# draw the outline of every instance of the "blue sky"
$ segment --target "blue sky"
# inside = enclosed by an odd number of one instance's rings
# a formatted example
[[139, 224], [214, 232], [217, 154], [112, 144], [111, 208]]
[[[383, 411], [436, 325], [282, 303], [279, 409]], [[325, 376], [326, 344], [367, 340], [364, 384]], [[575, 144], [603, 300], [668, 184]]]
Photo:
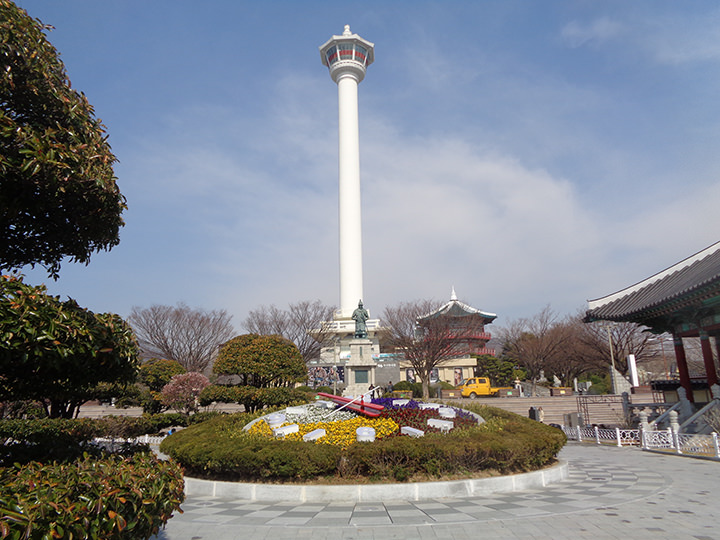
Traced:
[[228, 310], [238, 331], [249, 310], [266, 305], [319, 299], [328, 304], [339, 304], [337, 229], [337, 89], [320, 60], [318, 46], [350, 24], [352, 31], [375, 43], [375, 60], [359, 89], [365, 305], [378, 317], [386, 306], [417, 299], [447, 300], [454, 285], [460, 300], [498, 315], [497, 325], [536, 313], [548, 304], [559, 313], [575, 313], [590, 299], [618, 291], [718, 241], [720, 188], [720, 7], [716, 1], [459, 1], [273, 2], [160, 0], [111, 2], [20, 0], [19, 5], [54, 29], [48, 37], [61, 54], [74, 87], [84, 92], [105, 124], [118, 162], [115, 171], [129, 207], [119, 247], [94, 255], [89, 266], [66, 263], [55, 283], [40, 269], [25, 269], [27, 281], [47, 284], [51, 293], [72, 297], [89, 309], [128, 315], [132, 307], [183, 302], [196, 307]]

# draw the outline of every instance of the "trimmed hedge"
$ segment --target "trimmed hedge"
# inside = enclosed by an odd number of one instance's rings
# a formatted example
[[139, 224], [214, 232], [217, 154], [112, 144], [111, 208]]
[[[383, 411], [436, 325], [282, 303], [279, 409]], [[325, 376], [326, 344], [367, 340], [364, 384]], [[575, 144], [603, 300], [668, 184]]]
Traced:
[[485, 424], [444, 434], [428, 434], [419, 438], [400, 436], [352, 445], [345, 451], [331, 445], [276, 440], [249, 434], [242, 429], [249, 421], [260, 415], [236, 414], [218, 418], [188, 428], [166, 438], [161, 445], [161, 450], [179, 462], [189, 475], [215, 479], [254, 481], [304, 481], [311, 478], [352, 482], [364, 477], [372, 481], [400, 481], [457, 476], [470, 476], [485, 473], [508, 473], [534, 470], [552, 463], [567, 440], [562, 431], [511, 413], [491, 407], [472, 405], [466, 408], [479, 414], [486, 420]]
[[261, 410], [265, 407], [272, 407], [285, 406], [302, 403], [306, 403], [310, 401], [309, 395], [305, 392], [294, 388], [280, 387], [260, 388], [249, 386], [236, 386], [210, 385], [203, 390], [199, 397], [200, 405], [207, 406], [214, 402], [229, 403], [237, 403], [243, 405], [246, 411], [251, 412]]
[[0, 420], [0, 439], [12, 439], [19, 441], [38, 443], [50, 438], [60, 443], [75, 443], [85, 441], [101, 436], [126, 438], [155, 433], [168, 427], [179, 426], [186, 426], [205, 421], [223, 414], [218, 412], [203, 412], [191, 416], [175, 413], [144, 415], [140, 417], [118, 416], [110, 416], [94, 419], [87, 418], [73, 419], [53, 419], [47, 418], [31, 420], [22, 420], [18, 419]]
[[173, 414], [147, 415], [140, 417], [111, 416], [95, 419], [84, 418], [78, 419], [53, 419], [47, 418], [32, 420], [13, 419], [0, 421], [0, 466], [33, 461], [47, 461], [51, 460], [66, 461], [76, 459], [86, 452], [99, 452], [88, 442], [97, 437], [104, 437], [120, 439], [132, 438], [147, 434], [154, 434], [165, 428], [179, 426], [187, 426], [220, 415], [217, 411], [193, 415]]
[[182, 472], [177, 463], [161, 461], [148, 452], [127, 458], [111, 457], [96, 459], [86, 456], [77, 462], [60, 464], [56, 462], [45, 465], [37, 462], [0, 469], [0, 537], [16, 540], [23, 539], [69, 538], [78, 539], [123, 539], [130, 540], [147, 539], [159, 531], [179, 508], [184, 498]]

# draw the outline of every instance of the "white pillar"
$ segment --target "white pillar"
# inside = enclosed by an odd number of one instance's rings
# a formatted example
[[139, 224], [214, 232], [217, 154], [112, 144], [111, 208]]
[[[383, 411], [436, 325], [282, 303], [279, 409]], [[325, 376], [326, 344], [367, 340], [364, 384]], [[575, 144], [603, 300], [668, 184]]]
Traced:
[[631, 380], [631, 384], [634, 388], [639, 386], [638, 371], [637, 373], [636, 359], [634, 354], [629, 354], [627, 357], [627, 363], [629, 368]]
[[330, 76], [338, 86], [339, 132], [339, 230], [340, 274], [340, 318], [349, 318], [363, 297], [360, 171], [359, 152], [358, 85], [365, 77], [367, 66], [374, 62], [374, 44], [351, 32], [347, 24], [342, 35], [335, 35], [320, 47], [321, 62], [329, 68]]
[[340, 307], [343, 317], [349, 317], [363, 297], [361, 211], [360, 166], [359, 161], [358, 85], [358, 81], [351, 71], [340, 76], [338, 81], [339, 119], [339, 241], [340, 263]]

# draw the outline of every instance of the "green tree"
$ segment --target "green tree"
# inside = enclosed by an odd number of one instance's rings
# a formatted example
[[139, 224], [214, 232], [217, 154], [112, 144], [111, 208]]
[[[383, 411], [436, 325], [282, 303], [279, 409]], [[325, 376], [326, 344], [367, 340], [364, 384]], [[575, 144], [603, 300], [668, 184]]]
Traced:
[[486, 354], [477, 357], [477, 364], [476, 375], [488, 377], [496, 386], [512, 386], [516, 378], [524, 379], [525, 375], [525, 371], [521, 369], [516, 369], [515, 363], [507, 360], [498, 358], [492, 355]]
[[132, 329], [122, 318], [112, 313], [96, 314], [77, 305], [74, 300], [60, 301], [59, 297], [46, 295], [46, 287], [26, 285], [20, 277], [2, 276], [0, 280], [0, 400], [42, 400], [49, 416], [71, 418], [83, 402], [94, 397], [93, 393], [100, 382], [130, 383], [135, 380], [138, 365], [138, 348]]
[[296, 345], [281, 336], [273, 335], [246, 334], [235, 337], [223, 345], [213, 366], [213, 372], [222, 375], [239, 375], [242, 384], [259, 388], [286, 386], [305, 381], [307, 377], [307, 370], [301, 354]]
[[146, 385], [152, 391], [160, 392], [165, 385], [169, 383], [173, 376], [183, 374], [187, 372], [185, 368], [176, 361], [164, 359], [152, 358], [140, 366], [139, 370], [140, 382]]
[[0, 268], [15, 269], [27, 265], [41, 264], [51, 276], [57, 277], [62, 259], [67, 256], [72, 261], [88, 263], [92, 252], [110, 249], [119, 243], [119, 228], [124, 225], [121, 215], [126, 208], [125, 200], [116, 184], [113, 169], [115, 158], [108, 143], [104, 127], [84, 95], [72, 88], [56, 49], [47, 41], [44, 32], [47, 28], [8, 0], [0, 0], [0, 179]]

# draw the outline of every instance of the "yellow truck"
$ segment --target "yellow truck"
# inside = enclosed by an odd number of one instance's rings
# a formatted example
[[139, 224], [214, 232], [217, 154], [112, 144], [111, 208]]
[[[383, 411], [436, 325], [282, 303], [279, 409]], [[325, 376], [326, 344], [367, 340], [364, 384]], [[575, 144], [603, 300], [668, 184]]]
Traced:
[[472, 377], [461, 382], [457, 389], [461, 391], [461, 396], [473, 399], [479, 396], [488, 396], [511, 395], [513, 394], [513, 387], [493, 387], [491, 384], [489, 379], [485, 377]]

